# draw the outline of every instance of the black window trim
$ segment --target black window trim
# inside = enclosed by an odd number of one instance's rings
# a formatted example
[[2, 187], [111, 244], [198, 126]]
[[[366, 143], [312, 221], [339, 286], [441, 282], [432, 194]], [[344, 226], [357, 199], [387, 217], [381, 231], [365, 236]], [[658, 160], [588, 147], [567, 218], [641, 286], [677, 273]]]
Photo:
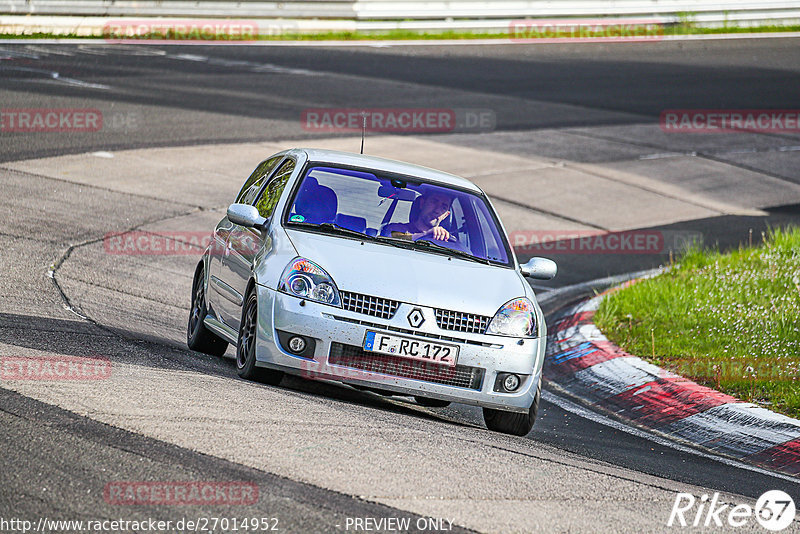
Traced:
[[250, 205], [256, 206], [255, 204], [269, 185], [275, 178], [279, 169], [284, 165], [287, 160], [292, 160], [295, 164], [296, 168], [297, 160], [289, 155], [284, 155], [282, 159], [277, 163], [270, 173], [268, 177], [264, 182]]
[[[290, 155], [285, 155], [275, 166], [270, 175], [266, 180], [255, 197], [251, 205], [255, 206], [263, 193], [276, 178], [278, 172], [286, 162], [290, 160], [295, 164], [295, 168], [292, 172], [296, 172], [297, 168], [297, 158]], [[266, 229], [267, 231], [271, 228], [275, 219], [275, 211], [269, 219]], [[285, 189], [282, 194], [282, 196], [285, 192]]]
[[[286, 157], [285, 155], [276, 154], [267, 158], [259, 163], [256, 168], [253, 172], [270, 160], [274, 158], [280, 158], [273, 168], [267, 173], [264, 179], [266, 184], [270, 179], [271, 181], [272, 176], [277, 170], [283, 162]], [[250, 205], [254, 205], [255, 202], [259, 196], [263, 188], [264, 184], [263, 183], [257, 194], [255, 195], [254, 199]], [[244, 187], [244, 184], [243, 184], [236, 196], [234, 200], [238, 201]], [[252, 174], [251, 175], [246, 179], [249, 179]]]

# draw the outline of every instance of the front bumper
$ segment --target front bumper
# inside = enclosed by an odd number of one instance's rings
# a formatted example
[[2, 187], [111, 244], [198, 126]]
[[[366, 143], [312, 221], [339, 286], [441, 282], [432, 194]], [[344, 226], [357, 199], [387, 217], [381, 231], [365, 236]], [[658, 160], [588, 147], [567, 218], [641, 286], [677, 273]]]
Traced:
[[[257, 285], [259, 304], [259, 324], [256, 354], [257, 365], [281, 370], [307, 378], [332, 380], [404, 395], [415, 395], [509, 411], [526, 412], [532, 404], [541, 376], [545, 339], [521, 339], [442, 330], [438, 328], [432, 308], [402, 303], [391, 319], [384, 319], [304, 300]], [[362, 351], [367, 330], [459, 346], [458, 362], [455, 367]], [[301, 357], [293, 354], [280, 345], [277, 330], [314, 339], [313, 356]], [[515, 373], [521, 377], [522, 383], [514, 393], [496, 391], [497, 373]], [[407, 317], [415, 308], [421, 311], [425, 320], [419, 328], [411, 328]]]

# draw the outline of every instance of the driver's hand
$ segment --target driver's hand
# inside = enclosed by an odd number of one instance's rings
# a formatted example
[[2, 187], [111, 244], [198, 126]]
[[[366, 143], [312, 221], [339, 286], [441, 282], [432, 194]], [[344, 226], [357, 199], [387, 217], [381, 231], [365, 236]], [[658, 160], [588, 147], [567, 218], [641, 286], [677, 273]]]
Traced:
[[440, 241], [447, 241], [450, 239], [450, 235], [448, 231], [444, 228], [439, 226], [436, 226], [431, 229], [431, 234], [434, 239]]

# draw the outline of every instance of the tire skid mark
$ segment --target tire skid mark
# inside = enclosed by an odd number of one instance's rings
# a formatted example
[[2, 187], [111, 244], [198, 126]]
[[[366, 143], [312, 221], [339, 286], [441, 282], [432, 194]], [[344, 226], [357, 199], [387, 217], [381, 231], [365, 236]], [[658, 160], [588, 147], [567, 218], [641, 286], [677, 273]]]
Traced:
[[[112, 330], [82, 312], [79, 308], [75, 306], [58, 281], [56, 275], [61, 266], [67, 261], [75, 249], [99, 243], [106, 239], [105, 235], [90, 239], [77, 244], [71, 245], [66, 250], [48, 269], [47, 275], [52, 281], [63, 302], [64, 308], [68, 311], [106, 331], [114, 333]], [[151, 219], [144, 221], [120, 233], [130, 232], [136, 230], [153, 223], [184, 217], [203, 210], [204, 209], [198, 208], [161, 218]]]

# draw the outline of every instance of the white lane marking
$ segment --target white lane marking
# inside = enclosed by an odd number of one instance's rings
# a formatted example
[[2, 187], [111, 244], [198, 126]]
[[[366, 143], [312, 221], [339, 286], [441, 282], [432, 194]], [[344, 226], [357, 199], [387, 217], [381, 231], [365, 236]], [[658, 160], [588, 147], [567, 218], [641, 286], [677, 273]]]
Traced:
[[216, 66], [231, 67], [251, 67], [257, 64], [244, 60], [234, 60], [222, 58], [214, 58], [210, 57], [206, 60], [208, 64]]
[[97, 151], [99, 152], [94, 152], [89, 154], [96, 157], [110, 159], [115, 157], [112, 153], [105, 151]]
[[59, 49], [55, 49], [51, 47], [45, 47], [29, 45], [24, 48], [40, 54], [44, 56], [52, 55], [65, 56], [75, 56], [74, 52], [66, 50]]
[[569, 400], [547, 390], [542, 390], [542, 396], [544, 400], [578, 416], [608, 427], [651, 441], [660, 445], [715, 461], [730, 466], [785, 480], [800, 485], [800, 479], [768, 470], [736, 460], [710, 454], [678, 443], [624, 424], [592, 411]]
[[0, 59], [14, 59], [18, 58], [31, 59], [39, 59], [39, 55], [32, 53], [25, 52], [18, 49], [12, 50], [0, 48]]
[[321, 74], [305, 69], [285, 67], [269, 63], [262, 63], [243, 60], [233, 60], [190, 54], [168, 54], [166, 57], [179, 60], [205, 63], [209, 65], [236, 68], [241, 68], [248, 69], [252, 72], [269, 72], [311, 76]]
[[[658, 153], [652, 154], [639, 156], [639, 160], [650, 160], [671, 158], [678, 157], [683, 157], [689, 154], [687, 153]], [[692, 155], [696, 155], [696, 153], [692, 153]]]
[[68, 85], [82, 87], [86, 88], [104, 90], [108, 90], [112, 88], [107, 85], [88, 82], [72, 78], [62, 77], [55, 71], [52, 80], [42, 80], [43, 82], [58, 83], [62, 83]]
[[[119, 55], [140, 56], [162, 56], [167, 55], [165, 51], [158, 49], [153, 49], [147, 46], [136, 46], [116, 44], [86, 44], [87, 40], [76, 39], [72, 44], [79, 44], [78, 49], [79, 52], [95, 55], [111, 55], [115, 54]], [[147, 44], [163, 44], [155, 41]]]
[[15, 71], [33, 74], [43, 76], [43, 78], [32, 77], [28, 78], [23, 78], [24, 81], [42, 83], [60, 83], [68, 85], [77, 86], [88, 88], [107, 90], [112, 87], [102, 84], [98, 84], [67, 77], [63, 77], [56, 71], [28, 67], [6, 66], [0, 66], [0, 71]]
[[205, 62], [210, 59], [206, 56], [197, 55], [191, 54], [179, 54], [170, 56], [173, 58], [190, 61]]
[[272, 64], [259, 64], [250, 69], [254, 72], [267, 72], [284, 73], [302, 75], [310, 76], [319, 75], [319, 73], [305, 69], [292, 68], [284, 67]]

